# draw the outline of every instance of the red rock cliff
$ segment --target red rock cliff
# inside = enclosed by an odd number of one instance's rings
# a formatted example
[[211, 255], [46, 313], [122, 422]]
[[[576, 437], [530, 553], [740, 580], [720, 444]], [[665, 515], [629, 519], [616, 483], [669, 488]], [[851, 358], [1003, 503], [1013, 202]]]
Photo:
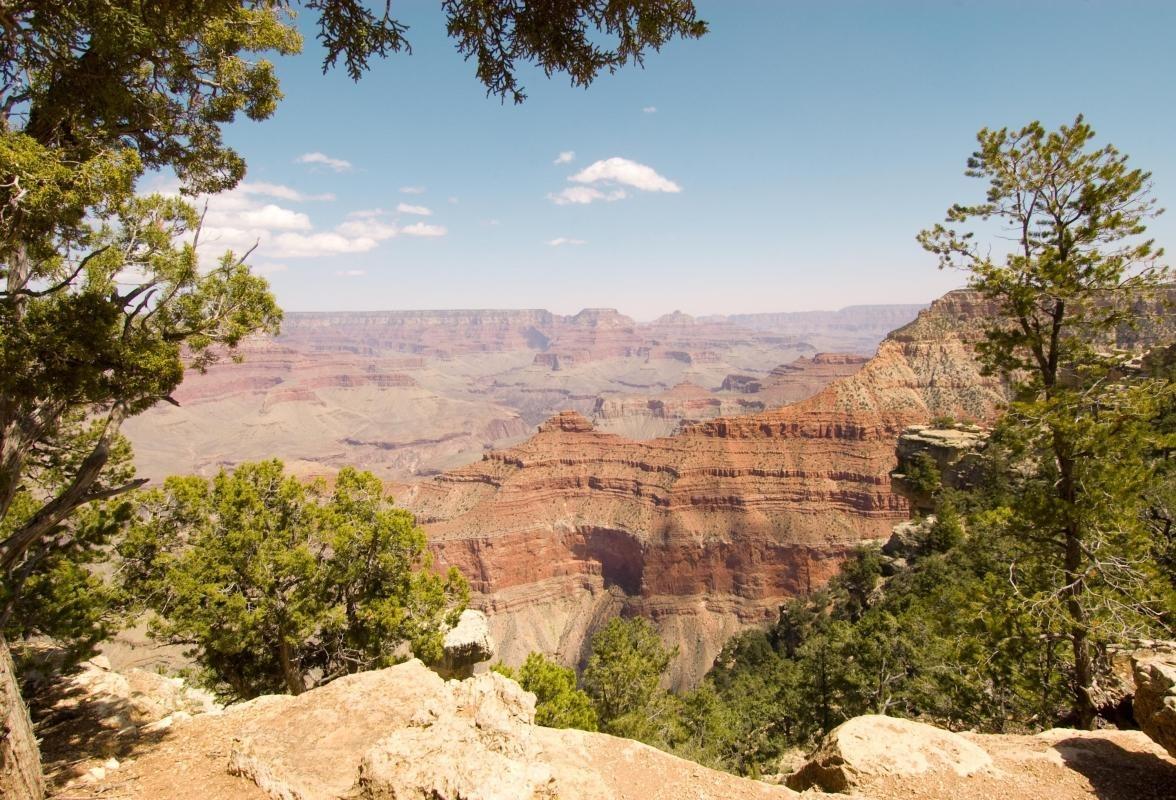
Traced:
[[805, 401], [768, 412], [704, 422], [671, 437], [638, 442], [596, 431], [581, 415], [568, 411], [544, 424], [529, 441], [422, 484], [403, 498], [425, 524], [440, 563], [456, 565], [470, 578], [476, 604], [490, 613], [506, 660], [519, 660], [532, 648], [558, 653], [571, 664], [582, 658], [592, 631], [617, 612], [648, 615], [681, 654], [671, 679], [676, 686], [690, 685], [707, 670], [725, 639], [742, 627], [772, 619], [781, 600], [818, 588], [834, 573], [846, 552], [863, 539], [879, 538], [908, 513], [906, 503], [889, 489], [895, 439], [903, 427], [939, 416], [991, 420], [1004, 398], [1000, 385], [980, 375], [969, 344], [992, 309], [969, 292], [953, 292], [887, 338], [862, 369]]

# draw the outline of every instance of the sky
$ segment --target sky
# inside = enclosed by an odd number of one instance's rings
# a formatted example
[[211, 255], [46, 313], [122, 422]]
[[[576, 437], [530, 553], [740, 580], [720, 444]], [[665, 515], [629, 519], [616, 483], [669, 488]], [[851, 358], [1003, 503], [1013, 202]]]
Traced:
[[[271, 120], [234, 122], [225, 136], [250, 165], [245, 182], [235, 192], [212, 200], [202, 242], [210, 251], [261, 242], [252, 259], [287, 311], [461, 308], [543, 308], [569, 314], [585, 307], [612, 307], [643, 320], [676, 310], [696, 314], [834, 309], [853, 304], [927, 302], [966, 280], [959, 272], [941, 272], [914, 240], [918, 231], [941, 220], [948, 205], [982, 200], [985, 184], [962, 173], [980, 127], [1020, 127], [1036, 118], [1051, 129], [1083, 113], [1105, 143], [1110, 141], [1152, 174], [1157, 200], [1176, 207], [1176, 3], [1115, 0], [934, 0], [895, 3], [878, 0], [701, 0], [695, 4], [711, 31], [700, 40], [673, 43], [635, 67], [603, 75], [586, 91], [527, 67], [520, 74], [529, 98], [520, 106], [490, 98], [448, 38], [438, 0], [393, 0], [393, 14], [408, 24], [413, 52], [378, 61], [358, 84], [340, 70], [323, 75], [308, 16], [298, 22], [309, 33], [302, 55], [276, 59], [285, 97]], [[1176, 249], [1176, 213], [1155, 220], [1149, 233]]]

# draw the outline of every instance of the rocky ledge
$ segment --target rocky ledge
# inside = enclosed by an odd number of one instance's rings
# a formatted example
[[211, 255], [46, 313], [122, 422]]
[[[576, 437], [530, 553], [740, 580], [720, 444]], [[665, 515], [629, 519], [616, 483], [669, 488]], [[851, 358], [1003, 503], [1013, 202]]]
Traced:
[[[460, 681], [446, 681], [415, 660], [388, 669], [349, 676], [299, 696], [268, 696], [212, 713], [182, 718], [153, 738], [143, 739], [117, 771], [73, 783], [60, 796], [81, 800], [116, 797], [120, 800], [386, 800], [405, 798], [447, 800], [733, 800], [802, 797], [791, 788], [717, 772], [632, 741], [601, 734], [534, 726], [534, 696], [499, 674], [486, 674]], [[1142, 800], [1168, 798], [1176, 780], [1176, 762], [1140, 732], [1052, 730], [1036, 736], [956, 734], [923, 724], [878, 715], [852, 719], [834, 731], [788, 781], [811, 798], [847, 797], [822, 791], [852, 792], [859, 800], [989, 800]]]

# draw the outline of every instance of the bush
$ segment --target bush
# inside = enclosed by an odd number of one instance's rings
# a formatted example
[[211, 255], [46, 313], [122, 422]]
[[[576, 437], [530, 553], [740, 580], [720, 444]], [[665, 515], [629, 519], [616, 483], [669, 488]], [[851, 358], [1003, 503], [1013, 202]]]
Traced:
[[517, 672], [502, 664], [494, 665], [493, 670], [516, 680], [522, 688], [535, 694], [537, 698], [535, 720], [538, 725], [554, 728], [575, 728], [588, 731], [597, 731], [597, 716], [590, 697], [583, 691], [577, 688], [575, 672], [571, 668], [564, 667], [540, 653], [531, 652]]
[[124, 559], [127, 591], [159, 615], [153, 633], [168, 641], [192, 645], [209, 683], [223, 694], [243, 698], [284, 691], [296, 694], [345, 674], [394, 664], [404, 642], [424, 661], [439, 660], [444, 626], [455, 622], [467, 598], [467, 583], [454, 569], [445, 577], [433, 573], [424, 535], [408, 512], [394, 508], [374, 474], [344, 468], [329, 495], [321, 483], [308, 489], [274, 461], [242, 465], [233, 472], [221, 472], [211, 483], [200, 477], [173, 478], [141, 499], [140, 518], [119, 549]]

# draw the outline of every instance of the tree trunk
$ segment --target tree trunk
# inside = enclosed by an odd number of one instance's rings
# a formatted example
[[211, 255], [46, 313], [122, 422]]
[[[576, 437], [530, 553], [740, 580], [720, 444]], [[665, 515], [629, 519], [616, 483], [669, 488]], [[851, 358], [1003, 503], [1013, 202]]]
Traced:
[[41, 800], [44, 796], [44, 790], [39, 753], [30, 718], [20, 694], [11, 657], [6, 643], [0, 635], [0, 796], [6, 800]]
[[1064, 533], [1065, 551], [1064, 555], [1065, 603], [1070, 625], [1070, 636], [1074, 661], [1073, 687], [1075, 704], [1074, 710], [1078, 727], [1085, 730], [1092, 730], [1097, 712], [1092, 697], [1094, 681], [1094, 667], [1089, 638], [1089, 619], [1082, 600], [1086, 590], [1081, 528], [1073, 517], [1077, 496], [1074, 472], [1075, 464], [1069, 454], [1070, 449], [1060, 436], [1055, 435], [1054, 444], [1060, 475], [1057, 494], [1070, 510], [1071, 518], [1067, 521]]
[[291, 656], [290, 647], [285, 635], [284, 630], [280, 630], [278, 652], [280, 665], [288, 691], [293, 695], [298, 695], [304, 692], [305, 687], [302, 674], [294, 666]]

